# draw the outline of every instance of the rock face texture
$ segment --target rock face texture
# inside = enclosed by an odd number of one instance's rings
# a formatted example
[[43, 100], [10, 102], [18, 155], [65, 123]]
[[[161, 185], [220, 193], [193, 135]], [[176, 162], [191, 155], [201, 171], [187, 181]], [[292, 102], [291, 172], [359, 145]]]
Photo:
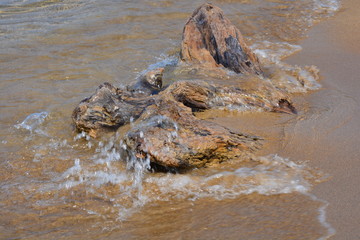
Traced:
[[97, 137], [104, 131], [115, 131], [120, 127], [132, 122], [130, 130], [123, 136], [124, 152], [128, 156], [134, 156], [140, 160], [149, 159], [154, 169], [190, 169], [196, 167], [201, 167], [235, 158], [244, 159], [249, 158], [252, 152], [261, 145], [261, 138], [233, 131], [214, 123], [196, 118], [194, 112], [219, 108], [226, 109], [230, 107], [244, 111], [267, 111], [291, 113], [296, 113], [296, 109], [292, 105], [287, 94], [274, 87], [271, 83], [258, 76], [263, 73], [257, 58], [246, 45], [238, 29], [227, 20], [220, 9], [210, 4], [205, 4], [194, 11], [192, 16], [185, 25], [181, 53], [181, 59], [192, 64], [199, 64], [201, 68], [225, 67], [235, 72], [256, 75], [261, 86], [254, 88], [243, 88], [239, 86], [225, 86], [209, 83], [205, 81], [177, 81], [164, 88], [162, 82], [163, 67], [148, 72], [132, 85], [122, 88], [117, 88], [108, 83], [102, 84], [93, 95], [80, 102], [73, 112], [72, 117], [78, 131], [86, 131], [93, 137]]
[[219, 163], [237, 157], [243, 157], [258, 148], [260, 144], [260, 138], [253, 136], [248, 136], [241, 133], [234, 132], [217, 124], [198, 119], [194, 116], [190, 108], [186, 107], [181, 103], [169, 97], [158, 99], [155, 104], [148, 107], [135, 124], [135, 127], [128, 132], [124, 139], [127, 149], [138, 154], [137, 156], [141, 158], [149, 158], [151, 162], [162, 167], [184, 169], [196, 167], [203, 167], [210, 163]]
[[73, 110], [72, 118], [75, 123], [78, 130], [88, 132], [92, 137], [96, 137], [100, 130], [107, 131], [115, 130], [133, 120], [138, 118], [146, 107], [154, 103], [154, 99], [151, 95], [158, 93], [162, 87], [163, 68], [159, 68], [148, 72], [139, 78], [137, 82], [122, 89], [115, 87], [109, 83], [105, 83], [99, 86], [95, 93], [91, 96], [81, 101], [79, 105]]
[[88, 132], [92, 137], [96, 137], [104, 131], [115, 130], [124, 125], [134, 121], [133, 126], [125, 136], [123, 140], [128, 154], [132, 154], [141, 159], [148, 158], [153, 164], [166, 168], [186, 169], [205, 166], [211, 163], [217, 163], [230, 159], [243, 157], [250, 154], [260, 146], [262, 140], [258, 137], [232, 131], [217, 124], [196, 118], [193, 112], [216, 108], [237, 107], [243, 109], [295, 113], [295, 108], [280, 93], [266, 98], [262, 95], [252, 94], [237, 88], [217, 86], [201, 81], [177, 81], [158, 94], [133, 98], [133, 93], [123, 89], [117, 88], [108, 83], [102, 84], [92, 96], [82, 101], [73, 113], [73, 119], [78, 130]]
[[183, 31], [183, 38], [181, 48], [181, 60], [186, 62], [204, 65], [204, 67], [215, 67], [222, 66], [231, 70], [237, 73], [253, 73], [261, 75], [262, 71], [260, 65], [259, 60], [246, 44], [239, 30], [223, 15], [223, 11], [219, 8], [211, 4], [207, 3], [197, 8], [186, 24]]
[[139, 117], [145, 108], [145, 107], [154, 103], [154, 99], [150, 97], [134, 98], [132, 93], [123, 89], [116, 88], [109, 83], [101, 84], [93, 95], [81, 101], [77, 107], [73, 110], [72, 118], [76, 126], [77, 130], [81, 131], [88, 132], [90, 136], [95, 137], [102, 131], [113, 131], [128, 123], [133, 119]]

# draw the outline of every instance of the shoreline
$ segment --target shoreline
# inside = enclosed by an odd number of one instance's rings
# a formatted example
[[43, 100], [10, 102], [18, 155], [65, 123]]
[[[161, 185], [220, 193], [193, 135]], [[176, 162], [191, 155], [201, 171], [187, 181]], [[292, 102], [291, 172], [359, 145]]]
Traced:
[[[357, 184], [360, 180], [359, 153], [358, 148], [360, 141], [358, 137], [360, 130], [360, 125], [357, 120], [360, 116], [359, 110], [360, 96], [358, 92], [360, 88], [359, 78], [360, 74], [360, 2], [353, 0], [343, 0], [340, 11], [330, 18], [315, 25], [308, 33], [308, 37], [300, 42], [303, 50], [285, 60], [287, 63], [304, 65], [313, 64], [319, 67], [322, 78], [321, 83], [323, 87], [319, 90], [303, 97], [310, 106], [310, 114], [312, 119], [299, 122], [294, 128], [294, 132], [298, 133], [283, 150], [284, 155], [293, 159], [300, 158], [308, 160], [308, 165], [321, 170], [330, 176], [330, 179], [315, 186], [312, 192], [318, 197], [327, 201], [329, 205], [326, 210], [326, 219], [337, 232], [330, 239], [360, 239], [360, 233], [360, 206], [358, 202], [358, 196], [360, 196], [360, 189]], [[318, 143], [314, 147], [312, 143]]]

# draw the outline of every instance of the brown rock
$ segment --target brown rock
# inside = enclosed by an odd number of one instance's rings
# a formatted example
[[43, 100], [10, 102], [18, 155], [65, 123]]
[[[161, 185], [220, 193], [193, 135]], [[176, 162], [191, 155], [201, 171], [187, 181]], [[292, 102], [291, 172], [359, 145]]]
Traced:
[[101, 131], [115, 130], [125, 124], [129, 123], [132, 119], [136, 121], [123, 140], [126, 145], [128, 155], [144, 158], [149, 157], [153, 165], [157, 167], [183, 169], [206, 166], [210, 163], [221, 162], [229, 159], [247, 156], [259, 146], [259, 137], [249, 136], [245, 134], [235, 132], [214, 123], [198, 119], [192, 113], [196, 111], [217, 108], [238, 107], [242, 109], [289, 112], [295, 110], [290, 103], [283, 99], [283, 95], [278, 94], [269, 98], [244, 91], [238, 88], [217, 86], [201, 81], [177, 81], [158, 94], [134, 99], [132, 92], [114, 87], [108, 83], [101, 85], [93, 96], [82, 101], [74, 111], [73, 118], [78, 130], [87, 132], [95, 138]]
[[128, 151], [140, 158], [149, 158], [153, 167], [163, 169], [187, 169], [197, 167], [202, 167], [212, 163], [219, 163], [231, 159], [237, 158], [248, 159], [250, 153], [259, 147], [260, 141], [259, 137], [245, 135], [241, 133], [234, 132], [217, 124], [198, 119], [193, 115], [191, 109], [176, 101], [170, 97], [158, 99], [154, 105], [149, 106], [136, 123], [134, 127], [127, 133], [124, 139]]
[[96, 137], [99, 131], [115, 131], [120, 127], [139, 117], [146, 106], [150, 105], [154, 103], [154, 99], [150, 97], [136, 98], [133, 97], [132, 93], [122, 89], [116, 88], [109, 83], [101, 84], [93, 95], [81, 101], [77, 107], [73, 110], [72, 118], [78, 131], [88, 132], [92, 137]]
[[[187, 169], [195, 167], [200, 167], [234, 158], [250, 158], [252, 152], [260, 146], [260, 138], [232, 131], [217, 124], [196, 118], [193, 112], [216, 108], [267, 111], [291, 113], [297, 112], [289, 100], [287, 94], [273, 86], [271, 82], [260, 76], [251, 75], [250, 82], [239, 81], [239, 86], [225, 86], [213, 84], [203, 81], [177, 81], [162, 89], [162, 76], [164, 69], [160, 68], [148, 72], [134, 84], [124, 88], [117, 88], [108, 83], [101, 85], [92, 96], [81, 101], [74, 111], [72, 117], [77, 129], [86, 132], [95, 137], [102, 131], [114, 131], [126, 124], [135, 121], [123, 139], [127, 156], [142, 159], [149, 158], [153, 167], [157, 169]], [[210, 4], [205, 4], [195, 10], [185, 27], [181, 52], [181, 57], [183, 61], [199, 64], [202, 69], [223, 66], [239, 73], [263, 74], [257, 58], [245, 44], [240, 32], [224, 16], [220, 9]]]
[[223, 14], [221, 9], [209, 3], [205, 3], [195, 10], [185, 26], [183, 32], [183, 38], [181, 48], [181, 60], [187, 62], [200, 64], [208, 68], [222, 66], [232, 70], [237, 73], [253, 73], [261, 75], [262, 71], [258, 59], [246, 44], [240, 32]]

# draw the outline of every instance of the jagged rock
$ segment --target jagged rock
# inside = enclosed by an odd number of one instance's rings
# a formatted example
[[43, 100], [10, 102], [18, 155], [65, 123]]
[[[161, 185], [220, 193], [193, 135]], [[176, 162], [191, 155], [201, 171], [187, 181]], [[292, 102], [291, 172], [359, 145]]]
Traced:
[[72, 118], [75, 123], [78, 130], [81, 131], [88, 132], [92, 137], [96, 137], [99, 131], [107, 131], [116, 130], [120, 127], [139, 117], [145, 107], [154, 103], [154, 99], [150, 96], [157, 93], [161, 90], [162, 82], [163, 68], [159, 68], [145, 73], [136, 83], [125, 88], [116, 88], [109, 83], [105, 83], [99, 86], [95, 93], [91, 96], [81, 101], [79, 105], [73, 110]]
[[208, 68], [222, 66], [232, 70], [237, 73], [254, 73], [260, 75], [263, 73], [260, 66], [259, 60], [246, 44], [240, 32], [223, 14], [221, 9], [209, 3], [205, 3], [195, 10], [185, 26], [183, 32], [183, 38], [181, 48], [181, 60], [187, 62], [200, 64]]
[[133, 97], [131, 92], [117, 88], [108, 83], [101, 84], [94, 94], [88, 98], [84, 99], [73, 111], [72, 118], [78, 131], [88, 132], [90, 136], [95, 137], [102, 131], [115, 131], [121, 126], [128, 123], [133, 119], [138, 118], [141, 114], [145, 107], [154, 103], [154, 99], [150, 97], [136, 98]]
[[156, 104], [151, 105], [147, 109], [135, 123], [135, 126], [128, 132], [124, 138], [124, 142], [131, 153], [135, 153], [138, 158], [142, 159], [149, 158], [153, 166], [157, 167], [183, 169], [198, 167], [202, 167], [212, 163], [219, 163], [231, 159], [248, 157], [250, 153], [259, 147], [260, 143], [260, 138], [255, 136], [250, 136], [235, 132], [214, 123], [198, 119], [193, 114], [191, 109], [167, 95], [167, 97], [156, 100]]
[[96, 137], [99, 132], [106, 130], [114, 130], [123, 125], [129, 123], [132, 119], [136, 121], [123, 140], [129, 155], [133, 155], [140, 159], [149, 158], [153, 167], [167, 169], [186, 169], [205, 166], [212, 163], [217, 163], [236, 158], [243, 159], [259, 147], [260, 139], [261, 138], [231, 131], [217, 124], [198, 119], [194, 116], [193, 112], [202, 110], [227, 107], [227, 106], [258, 110], [288, 112], [295, 112], [294, 108], [281, 94], [271, 100], [255, 94], [250, 94], [238, 88], [215, 86], [203, 81], [179, 81], [172, 84], [168, 88], [156, 95], [147, 96], [142, 98], [133, 98], [132, 92], [114, 87], [107, 83], [101, 85], [93, 96], [84, 100], [74, 111], [73, 118], [78, 129], [89, 132], [91, 136]]
[[242, 89], [238, 87], [229, 87], [212, 84], [202, 81], [178, 81], [171, 85], [164, 91], [159, 94], [164, 96], [171, 95], [178, 101], [189, 107], [194, 111], [219, 108], [231, 108], [250, 111], [260, 111], [281, 112], [285, 113], [296, 114], [296, 109], [288, 99], [290, 98], [284, 92], [277, 89], [269, 83], [262, 83], [263, 85], [260, 91], [253, 91]]
[[75, 109], [72, 117], [78, 131], [86, 131], [93, 137], [98, 136], [101, 131], [114, 131], [120, 127], [133, 121], [131, 128], [122, 139], [128, 156], [134, 156], [140, 159], [149, 158], [153, 166], [157, 169], [186, 169], [205, 166], [211, 163], [247, 156], [259, 147], [260, 138], [232, 131], [217, 124], [195, 118], [194, 112], [217, 108], [231, 108], [231, 109], [296, 113], [296, 109], [292, 105], [286, 93], [273, 86], [271, 82], [260, 76], [262, 72], [258, 59], [245, 44], [240, 32], [224, 16], [220, 9], [210, 4], [204, 4], [196, 10], [185, 26], [184, 31], [181, 53], [182, 60], [194, 64], [198, 64], [204, 69], [221, 66], [237, 72], [253, 74], [256, 78], [251, 78], [252, 84], [247, 84], [241, 81], [238, 86], [224, 86], [201, 81], [177, 81], [162, 89], [162, 80], [163, 68], [156, 69], [148, 72], [134, 84], [123, 88], [117, 88], [108, 83], [101, 85], [92, 96], [83, 100]]

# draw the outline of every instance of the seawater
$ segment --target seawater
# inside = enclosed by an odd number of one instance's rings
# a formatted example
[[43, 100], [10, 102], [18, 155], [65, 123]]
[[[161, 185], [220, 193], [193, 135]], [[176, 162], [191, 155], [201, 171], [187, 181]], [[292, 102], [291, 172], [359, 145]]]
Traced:
[[[226, 237], [230, 239], [303, 239], [325, 239], [335, 232], [326, 220], [326, 202], [311, 194], [312, 187], [323, 179], [323, 174], [306, 166], [305, 159], [288, 159], [274, 151], [249, 161], [239, 159], [204, 169], [195, 169], [184, 174], [156, 173], [149, 171], [149, 159], [124, 158], [121, 137], [132, 124], [117, 132], [98, 140], [92, 139], [84, 133], [75, 133], [70, 117], [73, 109], [79, 101], [93, 93], [97, 86], [106, 81], [118, 86], [130, 83], [145, 70], [160, 67], [167, 67], [164, 80], [169, 82], [190, 78], [186, 74], [170, 72], [177, 62], [183, 25], [201, 1], [84, 1], [78, 0], [56, 1], [26, 1], [8, 0], [0, 3], [0, 107], [0, 180], [0, 239], [67, 239], [172, 238], [188, 238], [197, 239]], [[285, 58], [301, 50], [298, 42], [312, 25], [335, 14], [340, 7], [340, 2], [333, 0], [272, 1], [268, 0], [213, 1], [222, 8], [229, 19], [241, 30], [247, 41], [259, 57], [272, 81], [291, 83], [287, 90], [296, 93], [310, 92], [321, 88], [318, 68], [310, 63], [306, 66], [296, 66], [285, 63]], [[285, 121], [280, 117], [263, 113], [270, 120], [262, 127], [270, 129], [274, 123], [284, 132], [296, 119]], [[269, 141], [280, 141], [276, 134], [268, 134]], [[228, 84], [239, 76], [229, 73]], [[233, 128], [244, 131], [240, 125], [230, 124]], [[213, 77], [199, 75], [199, 80]]]

